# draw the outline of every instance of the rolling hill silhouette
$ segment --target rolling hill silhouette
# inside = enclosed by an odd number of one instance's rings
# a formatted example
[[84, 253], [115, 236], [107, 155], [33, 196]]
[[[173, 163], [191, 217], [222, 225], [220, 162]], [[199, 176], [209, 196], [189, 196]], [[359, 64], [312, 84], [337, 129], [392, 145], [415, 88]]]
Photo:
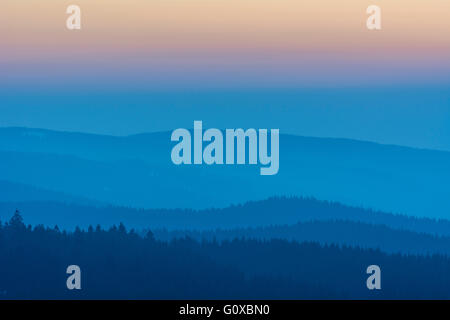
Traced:
[[76, 197], [60, 192], [56, 192], [23, 184], [0, 180], [0, 202], [50, 202], [54, 201], [68, 204], [89, 205], [94, 206], [102, 204], [99, 202], [80, 197]]
[[288, 196], [313, 196], [319, 199], [338, 201], [346, 204], [423, 217], [450, 217], [450, 204], [447, 183], [450, 179], [450, 152], [423, 150], [342, 139], [311, 138], [283, 135], [280, 139], [280, 171], [277, 176], [259, 176], [257, 166], [174, 166], [170, 160], [171, 141], [169, 132], [120, 137], [19, 128], [2, 128], [0, 132], [0, 179], [106, 203], [137, 208], [194, 208], [225, 207], [231, 204], [264, 199], [275, 195]]
[[[46, 201], [10, 202], [0, 202], [0, 219], [5, 222], [9, 219], [11, 212], [19, 209], [27, 222], [33, 225], [42, 224], [49, 226], [57, 225], [61, 228], [72, 230], [77, 226], [86, 228], [90, 225], [98, 225], [109, 226], [123, 222], [128, 226], [140, 230], [144, 229], [174, 231], [174, 235], [189, 234], [198, 239], [196, 232], [205, 231], [206, 237], [211, 230], [217, 233], [218, 237], [228, 238], [227, 233], [240, 236], [244, 233], [253, 234], [258, 238], [265, 234], [272, 238], [288, 238], [298, 223], [313, 223], [324, 222], [325, 224], [336, 222], [336, 227], [343, 223], [339, 230], [349, 232], [348, 228], [356, 228], [348, 234], [342, 234], [343, 238], [356, 234], [361, 234], [361, 229], [351, 223], [385, 227], [395, 230], [401, 230], [440, 236], [450, 236], [450, 221], [425, 218], [418, 218], [375, 211], [309, 198], [271, 198], [263, 201], [249, 202], [220, 209], [192, 210], [188, 209], [140, 209], [99, 205], [95, 206]], [[329, 231], [324, 230], [324, 234], [316, 234], [323, 239], [331, 235]], [[173, 236], [160, 232], [161, 236], [168, 238]], [[370, 230], [385, 231], [382, 228]]]
[[315, 242], [324, 245], [332, 244], [341, 246], [376, 249], [388, 253], [398, 253], [412, 255], [427, 255], [438, 254], [450, 256], [450, 236], [439, 236], [405, 230], [394, 229], [385, 225], [377, 225], [353, 221], [331, 220], [329, 221], [315, 221], [303, 222], [292, 225], [241, 228], [231, 229], [218, 229], [198, 231], [194, 230], [177, 230], [169, 231], [162, 229], [151, 230], [156, 239], [169, 242], [175, 239], [189, 238], [199, 241], [231, 241], [235, 239], [244, 239], [266, 241], [277, 239], [299, 242]]

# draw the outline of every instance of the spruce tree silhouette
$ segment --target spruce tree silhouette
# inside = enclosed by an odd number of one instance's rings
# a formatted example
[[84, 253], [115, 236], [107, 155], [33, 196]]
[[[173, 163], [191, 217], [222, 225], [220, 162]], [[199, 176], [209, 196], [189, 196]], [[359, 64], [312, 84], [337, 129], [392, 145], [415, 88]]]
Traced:
[[16, 210], [9, 222], [9, 226], [14, 230], [17, 231], [21, 231], [26, 229], [26, 227], [23, 221], [23, 219], [21, 215], [20, 214], [19, 210], [16, 209]]

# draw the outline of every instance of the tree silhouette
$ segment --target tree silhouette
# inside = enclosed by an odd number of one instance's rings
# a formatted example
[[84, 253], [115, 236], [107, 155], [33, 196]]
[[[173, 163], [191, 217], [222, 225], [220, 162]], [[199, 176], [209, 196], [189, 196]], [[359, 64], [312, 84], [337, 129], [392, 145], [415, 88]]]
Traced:
[[21, 215], [20, 214], [19, 210], [16, 209], [15, 213], [14, 214], [11, 218], [9, 222], [9, 226], [13, 229], [18, 230], [23, 230], [26, 228]]
[[[79, 228], [72, 232], [37, 225], [32, 228], [25, 228], [20, 212], [16, 211], [9, 223], [0, 228], [0, 289], [8, 293], [0, 298], [11, 299], [235, 299], [300, 299], [305, 298], [374, 299], [450, 299], [450, 257], [438, 255], [415, 255], [387, 254], [380, 251], [339, 245], [289, 241], [277, 239], [263, 240], [237, 238], [226, 240], [210, 240], [198, 241], [188, 237], [176, 239], [166, 242], [156, 240], [150, 230], [143, 238], [133, 230], [127, 231], [124, 224], [106, 230], [98, 226], [87, 231]], [[381, 291], [368, 291], [365, 285], [367, 266], [375, 263], [381, 266], [383, 287]], [[79, 264], [83, 277], [83, 291], [65, 289], [67, 265]]]

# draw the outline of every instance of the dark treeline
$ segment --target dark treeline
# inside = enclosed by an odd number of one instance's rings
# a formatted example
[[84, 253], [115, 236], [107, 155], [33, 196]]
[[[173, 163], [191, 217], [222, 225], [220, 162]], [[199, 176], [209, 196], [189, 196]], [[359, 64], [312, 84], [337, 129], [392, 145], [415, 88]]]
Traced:
[[[156, 241], [151, 231], [141, 237], [133, 230], [127, 231], [123, 224], [104, 230], [99, 226], [68, 233], [57, 228], [33, 227], [24, 225], [21, 215], [17, 211], [9, 222], [0, 225], [0, 298], [43, 299], [47, 298], [66, 299], [80, 298], [87, 299], [182, 299], [211, 299], [226, 298], [243, 299], [270, 298], [274, 299], [329, 298], [450, 298], [450, 259], [440, 256], [406, 256], [385, 254], [379, 251], [335, 246], [322, 246], [316, 243], [301, 243], [275, 239], [270, 241], [235, 239], [230, 241], [218, 242], [213, 240], [200, 242], [187, 238], [166, 242]], [[369, 291], [366, 287], [366, 267], [372, 264], [380, 265], [382, 272], [382, 291]], [[66, 285], [66, 267], [73, 264], [81, 266], [81, 290], [67, 290]]]
[[[312, 198], [292, 197], [274, 197], [266, 200], [256, 201], [250, 201], [240, 205], [234, 205], [220, 209], [191, 210], [187, 209], [139, 209], [124, 207], [79, 205], [71, 203], [47, 202], [43, 201], [19, 202], [0, 202], [0, 219], [7, 220], [16, 207], [23, 211], [25, 220], [32, 225], [43, 224], [47, 226], [58, 225], [61, 229], [72, 230], [78, 225], [84, 228], [99, 224], [108, 228], [120, 220], [128, 227], [141, 228], [145, 227], [158, 228], [203, 230], [221, 228], [227, 229], [249, 227], [263, 227], [271, 225], [292, 225], [299, 222], [340, 220], [353, 221], [376, 225], [385, 225], [393, 229], [398, 229], [443, 236], [450, 236], [450, 220], [422, 218], [399, 215], [344, 205], [336, 202], [323, 201]], [[0, 194], [2, 194], [2, 187], [0, 182]]]
[[425, 233], [420, 233], [390, 228], [384, 225], [374, 225], [360, 222], [335, 220], [317, 221], [303, 222], [292, 225], [278, 225], [261, 227], [203, 230], [178, 230], [156, 229], [152, 230], [156, 239], [164, 241], [169, 241], [173, 239], [188, 237], [199, 241], [206, 240], [210, 241], [214, 239], [218, 241], [231, 240], [236, 238], [255, 239], [259, 240], [282, 239], [299, 242], [311, 241], [323, 244], [334, 244], [366, 248], [379, 249], [384, 252], [391, 253], [400, 253], [425, 255], [430, 254], [441, 254], [450, 256], [450, 236], [438, 236]]

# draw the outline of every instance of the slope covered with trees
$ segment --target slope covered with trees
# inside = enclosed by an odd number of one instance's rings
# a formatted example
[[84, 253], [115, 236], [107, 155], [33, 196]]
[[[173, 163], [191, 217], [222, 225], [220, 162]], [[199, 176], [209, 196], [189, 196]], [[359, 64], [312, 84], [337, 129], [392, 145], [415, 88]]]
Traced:
[[252, 227], [264, 227], [272, 225], [293, 225], [299, 222], [340, 220], [359, 222], [376, 225], [385, 225], [390, 228], [446, 236], [450, 236], [450, 221], [441, 219], [420, 218], [401, 215], [344, 205], [336, 202], [322, 201], [313, 198], [295, 197], [273, 197], [266, 200], [249, 202], [220, 209], [193, 210], [189, 209], [138, 209], [126, 207], [95, 205], [82, 205], [70, 203], [61, 203], [52, 201], [0, 202], [0, 219], [8, 220], [16, 208], [20, 209], [26, 221], [32, 225], [41, 224], [52, 226], [56, 224], [63, 229], [73, 230], [77, 225], [86, 229], [89, 225], [100, 225], [108, 227], [121, 221], [131, 228], [158, 228], [194, 230], [229, 229]]
[[[450, 259], [440, 256], [413, 256], [391, 255], [378, 251], [334, 246], [322, 246], [316, 243], [302, 243], [279, 240], [262, 241], [239, 239], [224, 242], [210, 241], [200, 242], [186, 238], [167, 243], [155, 240], [151, 231], [141, 238], [134, 230], [127, 231], [124, 225], [114, 226], [106, 231], [99, 226], [68, 233], [57, 228], [33, 227], [24, 225], [21, 215], [17, 212], [8, 223], [3, 223], [0, 228], [0, 297], [5, 299], [16, 298], [38, 299], [49, 298], [131, 298], [185, 298], [189, 299], [206, 298], [287, 298], [390, 298], [394, 299], [415, 298], [450, 298]], [[382, 272], [382, 291], [369, 291], [366, 287], [366, 267], [373, 264], [380, 265]], [[66, 289], [67, 265], [79, 265], [82, 271], [82, 290], [70, 290]]]
[[177, 230], [157, 229], [152, 231], [157, 239], [167, 241], [174, 239], [188, 237], [200, 241], [226, 241], [230, 241], [236, 238], [243, 239], [269, 240], [274, 239], [279, 239], [300, 242], [311, 241], [323, 244], [333, 244], [356, 247], [378, 249], [384, 252], [391, 253], [418, 254], [424, 255], [431, 254], [441, 254], [450, 256], [450, 237], [434, 235], [390, 228], [385, 225], [377, 225], [346, 220], [334, 220], [316, 221], [300, 222], [293, 225], [274, 225], [270, 226], [228, 229], [218, 229], [198, 231], [194, 230]]

